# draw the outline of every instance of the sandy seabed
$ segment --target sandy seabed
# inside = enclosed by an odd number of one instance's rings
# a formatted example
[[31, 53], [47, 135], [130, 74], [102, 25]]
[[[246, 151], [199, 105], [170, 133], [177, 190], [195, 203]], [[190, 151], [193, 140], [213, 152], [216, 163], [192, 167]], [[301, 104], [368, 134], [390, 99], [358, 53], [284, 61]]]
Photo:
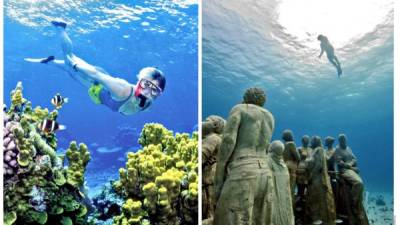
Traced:
[[394, 201], [393, 195], [392, 193], [382, 192], [367, 192], [366, 195], [365, 202], [365, 206], [370, 223], [370, 225], [393, 225], [393, 217], [394, 209], [393, 205]]

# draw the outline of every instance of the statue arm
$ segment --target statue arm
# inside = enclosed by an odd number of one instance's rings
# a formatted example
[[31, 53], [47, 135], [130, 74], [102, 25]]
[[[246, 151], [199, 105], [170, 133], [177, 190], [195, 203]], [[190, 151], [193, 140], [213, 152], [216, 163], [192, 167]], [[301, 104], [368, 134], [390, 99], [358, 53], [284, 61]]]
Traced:
[[314, 153], [313, 158], [313, 165], [310, 171], [310, 174], [314, 174], [318, 173], [322, 166], [322, 164], [325, 159], [325, 158], [322, 147]]
[[215, 178], [215, 199], [218, 200], [225, 180], [226, 174], [226, 167], [235, 147], [239, 127], [241, 119], [241, 115], [240, 108], [235, 107], [231, 112], [227, 122], [225, 128], [221, 145], [220, 149], [217, 156], [217, 162]]
[[353, 154], [351, 149], [349, 148], [348, 150], [350, 154], [352, 159], [348, 162], [347, 163], [349, 167], [356, 167], [357, 161], [357, 159], [354, 154]]
[[298, 162], [300, 161], [300, 155], [296, 148], [295, 144], [294, 142], [289, 144], [291, 144], [290, 151], [291, 149], [291, 153], [297, 163]]
[[202, 140], [202, 164], [203, 166], [208, 163], [210, 164], [214, 163], [211, 161], [214, 161], [220, 145], [220, 141], [221, 142], [219, 137], [215, 135], [211, 135]]

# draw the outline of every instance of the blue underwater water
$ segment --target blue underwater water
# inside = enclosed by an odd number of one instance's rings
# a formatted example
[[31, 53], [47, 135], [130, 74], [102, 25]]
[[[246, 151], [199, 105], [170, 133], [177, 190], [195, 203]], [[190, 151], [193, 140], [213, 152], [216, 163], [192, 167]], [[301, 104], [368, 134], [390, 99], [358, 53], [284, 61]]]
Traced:
[[[345, 133], [348, 138], [348, 143], [357, 157], [360, 170], [367, 191], [376, 191], [393, 192], [393, 10], [392, 1], [374, 1], [385, 5], [373, 9], [386, 9], [382, 17], [376, 18], [375, 24], [369, 21], [375, 14], [371, 10], [368, 19], [358, 19], [363, 12], [360, 7], [349, 9], [350, 1], [311, 1], [316, 4], [321, 2], [321, 13], [317, 9], [296, 1], [277, 1], [259, 2], [252, 4], [222, 0], [223, 1], [203, 1], [203, 63], [202, 92], [203, 118], [215, 114], [227, 118], [232, 107], [241, 102], [244, 91], [250, 87], [263, 87], [267, 93], [267, 101], [265, 107], [272, 112], [275, 118], [275, 129], [272, 140], [280, 139], [283, 129], [293, 129], [297, 145], [301, 144], [300, 140], [302, 135], [318, 135], [323, 138], [329, 135], [337, 138], [338, 134]], [[318, 59], [319, 47], [317, 36], [321, 32], [327, 36], [335, 48], [335, 52], [341, 62], [343, 70], [342, 78], [338, 78], [334, 67], [330, 65], [325, 55]], [[367, 25], [371, 27], [353, 36], [345, 37], [350, 33]], [[351, 10], [352, 17], [340, 24], [346, 14], [346, 10]], [[298, 4], [298, 7], [284, 8], [286, 4]], [[333, 15], [332, 23], [322, 24]], [[309, 17], [309, 23], [300, 23]], [[338, 9], [322, 8], [326, 5]], [[300, 12], [306, 9], [313, 12]], [[306, 29], [314, 26], [316, 29]], [[347, 26], [354, 26], [350, 30]], [[285, 10], [290, 12], [287, 16]]]
[[[33, 106], [53, 108], [49, 100], [57, 93], [70, 99], [59, 111], [58, 122], [66, 126], [66, 130], [57, 132], [58, 150], [61, 154], [69, 146], [69, 142], [73, 140], [86, 143], [91, 153], [92, 159], [86, 172], [87, 185], [94, 190], [110, 179], [118, 177], [118, 168], [125, 165], [127, 151], [136, 151], [139, 147], [137, 140], [144, 123], [154, 122], [161, 123], [167, 128], [176, 132], [191, 132], [196, 128], [198, 108], [198, 87], [197, 83], [198, 59], [198, 12], [197, 1], [128, 1], [124, 0], [114, 1], [74, 1], [70, 0], [58, 1], [27, 1], [8, 0], [4, 2], [5, 8], [4, 21], [4, 102], [10, 104], [9, 94], [18, 81], [22, 81], [24, 88], [24, 97], [31, 101]], [[153, 66], [158, 68], [167, 76], [166, 88], [164, 92], [147, 111], [128, 116], [113, 112], [105, 106], [94, 104], [88, 96], [87, 89], [71, 78], [66, 72], [51, 66], [25, 62], [24, 57], [41, 58], [51, 55], [63, 59], [59, 40], [54, 29], [50, 24], [50, 20], [62, 20], [68, 23], [67, 31], [73, 43], [75, 54], [93, 65], [101, 67], [111, 74], [127, 80], [131, 83], [137, 83], [136, 76], [142, 67]]]

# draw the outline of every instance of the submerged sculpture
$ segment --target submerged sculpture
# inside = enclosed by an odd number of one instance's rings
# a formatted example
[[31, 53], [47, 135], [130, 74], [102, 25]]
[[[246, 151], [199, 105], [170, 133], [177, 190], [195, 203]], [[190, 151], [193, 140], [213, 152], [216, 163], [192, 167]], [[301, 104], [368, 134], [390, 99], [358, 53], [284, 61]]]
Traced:
[[[212, 213], [203, 216], [203, 225], [242, 225], [246, 224], [259, 225], [293, 225], [317, 224], [332, 225], [336, 224], [353, 225], [370, 225], [363, 204], [363, 184], [359, 175], [355, 157], [347, 145], [345, 135], [339, 135], [339, 144], [336, 151], [333, 147], [335, 139], [329, 136], [324, 139], [325, 151], [322, 146], [322, 139], [315, 135], [309, 148], [310, 137], [306, 135], [301, 138], [302, 146], [296, 150], [293, 135], [290, 130], [285, 130], [282, 135], [285, 145], [278, 141], [269, 144], [274, 125], [274, 119], [268, 111], [260, 107], [265, 103], [265, 97], [260, 89], [248, 89], [244, 97], [244, 104], [236, 105], [232, 110], [226, 125], [217, 159], [217, 169], [215, 175], [215, 195], [217, 203], [213, 219]], [[217, 134], [220, 130], [222, 118], [210, 118], [203, 123], [203, 175], [208, 174], [203, 179], [209, 179], [207, 185], [211, 184], [212, 167], [206, 168], [205, 164], [212, 162], [219, 139]], [[210, 190], [203, 187], [203, 212], [213, 207], [209, 200], [205, 200]], [[297, 198], [292, 197], [294, 190], [292, 181], [295, 177], [297, 185]], [[268, 148], [268, 156], [264, 153]], [[291, 174], [290, 169], [296, 172]]]
[[275, 202], [272, 223], [274, 225], [294, 225], [294, 217], [292, 207], [291, 191], [290, 182], [290, 177], [288, 169], [283, 160], [284, 146], [282, 142], [278, 141], [274, 141], [270, 144], [268, 153], [269, 157], [268, 159], [269, 165], [272, 171], [275, 189], [276, 202]]
[[333, 137], [329, 136], [325, 138], [324, 143], [324, 144], [326, 148], [326, 152], [325, 150], [326, 157], [328, 164], [328, 171], [335, 171], [335, 168], [333, 156], [335, 152], [335, 150], [333, 146], [335, 139]]
[[310, 157], [311, 155], [312, 150], [309, 146], [309, 137], [308, 135], [304, 135], [301, 140], [302, 144], [302, 145], [298, 150], [300, 156], [300, 160], [298, 165], [296, 181], [297, 181], [297, 194], [300, 198], [304, 197], [306, 188], [307, 186], [309, 174], [308, 176], [307, 171], [306, 159]]
[[308, 172], [310, 175], [309, 186], [308, 184], [307, 204], [310, 210], [310, 213], [313, 224], [335, 225], [336, 216], [335, 205], [331, 186], [327, 170], [327, 165], [325, 156], [320, 137], [314, 136], [311, 143], [312, 152], [312, 156], [307, 160], [307, 164]]
[[216, 204], [214, 194], [214, 181], [216, 166], [216, 157], [220, 147], [222, 140], [221, 134], [225, 125], [225, 120], [218, 116], [209, 116], [202, 124], [202, 190], [202, 214], [203, 224], [212, 224], [215, 206]]
[[[347, 140], [345, 134], [340, 134], [338, 138], [339, 144], [336, 148], [335, 152], [333, 155], [336, 164], [337, 164], [339, 175], [341, 182], [340, 194], [342, 194], [339, 200], [340, 207], [345, 209], [344, 213], [346, 213], [349, 221], [348, 221], [350, 225], [368, 225], [369, 223], [365, 211], [363, 204], [363, 192], [364, 186], [357, 167], [357, 160], [352, 151], [347, 145]], [[346, 188], [347, 185], [350, 188]], [[349, 190], [351, 193], [349, 196]]]
[[282, 139], [284, 140], [285, 144], [285, 148], [283, 154], [283, 158], [288, 168], [290, 176], [290, 184], [292, 196], [293, 200], [295, 196], [296, 178], [297, 170], [300, 159], [300, 157], [299, 153], [296, 148], [296, 143], [295, 145], [293, 134], [291, 130], [285, 130], [282, 135]]
[[329, 136], [325, 138], [324, 143], [324, 144], [326, 148], [325, 154], [327, 163], [328, 174], [329, 174], [331, 184], [333, 193], [334, 193], [335, 204], [337, 207], [338, 191], [337, 176], [337, 172], [335, 166], [335, 161], [333, 156], [335, 152], [333, 145], [335, 141], [335, 139], [333, 137]]
[[268, 164], [266, 152], [268, 146], [274, 129], [274, 119], [271, 113], [262, 107], [265, 103], [266, 97], [262, 89], [255, 88], [251, 88], [245, 91], [243, 104], [236, 105], [231, 111], [224, 131], [222, 144], [217, 159], [217, 167], [215, 181], [217, 205], [215, 212], [214, 225], [272, 225], [272, 219], [274, 204], [276, 200], [271, 170]]

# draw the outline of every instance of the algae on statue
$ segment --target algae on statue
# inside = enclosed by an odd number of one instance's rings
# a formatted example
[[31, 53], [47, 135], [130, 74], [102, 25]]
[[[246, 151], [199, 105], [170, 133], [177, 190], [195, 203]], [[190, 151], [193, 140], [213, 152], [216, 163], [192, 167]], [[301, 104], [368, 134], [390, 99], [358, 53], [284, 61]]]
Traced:
[[210, 224], [213, 219], [216, 203], [214, 195], [214, 181], [216, 166], [216, 159], [222, 140], [222, 133], [226, 122], [223, 118], [218, 116], [213, 115], [206, 118], [206, 119], [202, 124], [202, 190], [202, 220], [208, 219]]
[[310, 175], [308, 189], [307, 204], [309, 205], [312, 222], [318, 221], [322, 221], [325, 225], [335, 225], [336, 216], [336, 212], [334, 199], [329, 176], [328, 173], [326, 159], [324, 151], [322, 147], [322, 142], [320, 137], [314, 135], [311, 142], [312, 153], [311, 157], [307, 161], [307, 166], [308, 174]]
[[268, 165], [266, 151], [272, 136], [274, 128], [274, 120], [273, 116], [269, 111], [262, 107], [264, 105], [266, 98], [264, 91], [258, 88], [251, 88], [245, 91], [243, 98], [243, 104], [239, 104], [233, 107], [228, 118], [223, 135], [223, 139], [220, 150], [217, 157], [217, 166], [215, 178], [215, 186], [217, 205], [215, 210], [214, 225], [237, 225], [254, 224], [252, 225], [272, 224], [272, 219], [274, 204], [276, 197], [274, 193], [274, 185], [272, 181], [272, 172]]
[[289, 170], [284, 162], [283, 158], [283, 154], [285, 147], [283, 143], [279, 141], [274, 141], [269, 145], [268, 156], [268, 162], [272, 171], [273, 175], [274, 181], [275, 194], [277, 198], [274, 207], [273, 220], [272, 225], [294, 225], [294, 217], [292, 205], [291, 187]]

